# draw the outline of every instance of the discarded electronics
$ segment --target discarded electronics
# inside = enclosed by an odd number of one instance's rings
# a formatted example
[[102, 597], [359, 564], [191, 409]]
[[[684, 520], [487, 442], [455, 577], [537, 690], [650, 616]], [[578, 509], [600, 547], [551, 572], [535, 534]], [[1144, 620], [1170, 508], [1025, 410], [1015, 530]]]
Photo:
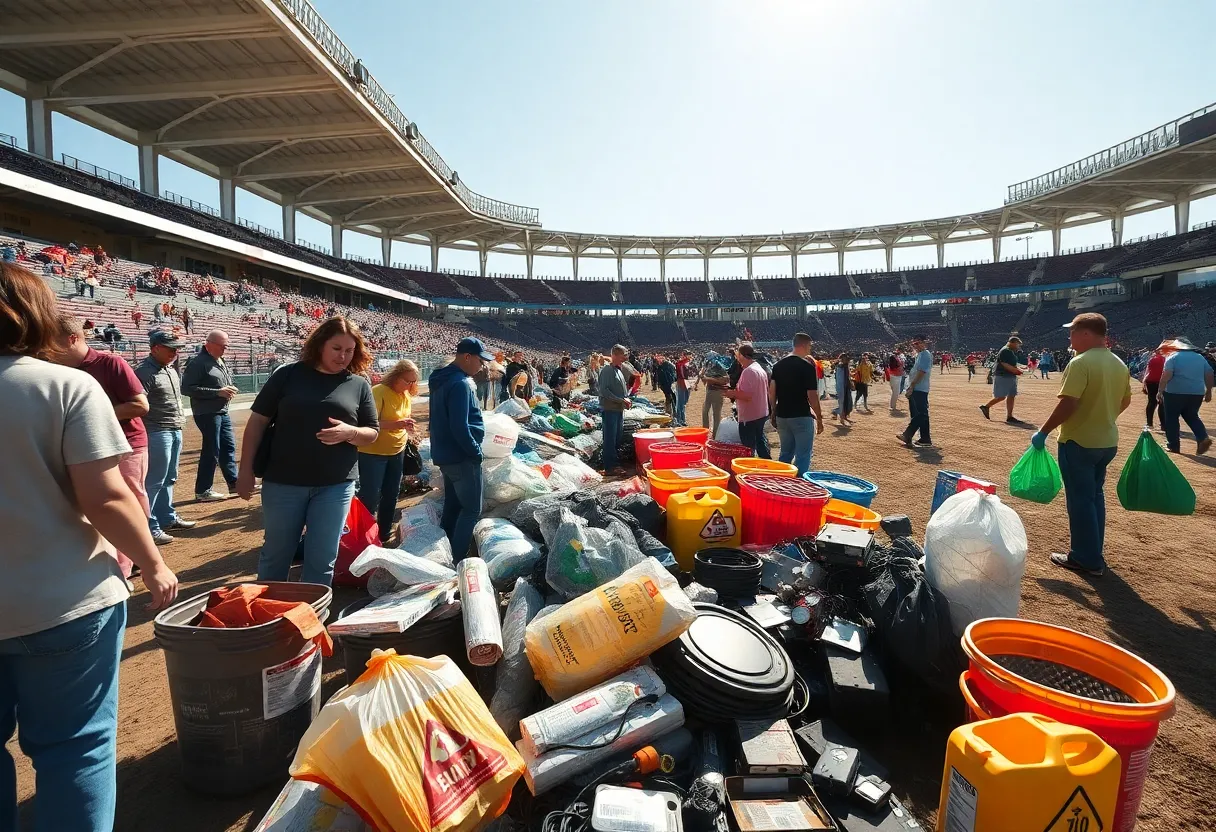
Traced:
[[800, 751], [793, 731], [786, 719], [773, 720], [736, 720], [735, 724], [739, 743], [738, 767], [739, 774], [756, 775], [801, 775], [806, 771], [807, 763]]
[[824, 830], [834, 831], [840, 829], [809, 783], [803, 777], [767, 777], [735, 776], [725, 778], [725, 790], [731, 829], [735, 832], [804, 832]]
[[874, 535], [872, 531], [839, 524], [828, 523], [819, 532], [815, 539], [815, 559], [828, 566], [847, 566], [863, 568], [874, 544]]
[[591, 815], [591, 828], [597, 832], [682, 832], [681, 809], [682, 799], [673, 792], [630, 788], [608, 785], [599, 785], [596, 790], [594, 803]]

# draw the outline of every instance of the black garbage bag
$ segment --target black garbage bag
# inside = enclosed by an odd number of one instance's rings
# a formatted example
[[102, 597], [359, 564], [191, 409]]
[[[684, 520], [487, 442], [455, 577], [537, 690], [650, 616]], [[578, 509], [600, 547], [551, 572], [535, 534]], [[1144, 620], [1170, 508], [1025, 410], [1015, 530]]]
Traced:
[[628, 513], [636, 519], [642, 529], [656, 536], [664, 533], [666, 526], [665, 510], [651, 496], [644, 494], [636, 493], [620, 498], [613, 507], [615, 510]]
[[909, 538], [896, 538], [883, 554], [887, 557], [874, 558], [873, 580], [863, 588], [862, 593], [878, 632], [890, 655], [930, 687], [944, 693], [957, 693], [959, 676], [965, 667], [965, 658], [951, 624], [948, 599], [930, 586], [918, 561], [924, 552]]

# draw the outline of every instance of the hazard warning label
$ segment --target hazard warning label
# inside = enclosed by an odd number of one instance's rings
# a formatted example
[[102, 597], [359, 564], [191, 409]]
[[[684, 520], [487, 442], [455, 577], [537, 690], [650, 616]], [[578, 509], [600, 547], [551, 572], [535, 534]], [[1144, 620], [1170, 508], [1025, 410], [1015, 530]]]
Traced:
[[1046, 827], [1044, 832], [1101, 832], [1104, 828], [1103, 821], [1083, 787], [1078, 786], [1073, 792], [1060, 810]]
[[709, 541], [715, 541], [727, 539], [734, 536], [736, 532], [736, 526], [734, 518], [725, 516], [720, 510], [715, 510], [701, 530], [699, 536], [703, 539]]

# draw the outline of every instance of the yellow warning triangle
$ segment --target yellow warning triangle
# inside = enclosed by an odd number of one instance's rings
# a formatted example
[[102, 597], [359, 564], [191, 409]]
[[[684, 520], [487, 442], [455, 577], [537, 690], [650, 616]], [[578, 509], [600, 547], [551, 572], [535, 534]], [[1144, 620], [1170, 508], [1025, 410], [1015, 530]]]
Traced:
[[1043, 832], [1102, 832], [1104, 825], [1101, 817], [1082, 786], [1078, 786]]

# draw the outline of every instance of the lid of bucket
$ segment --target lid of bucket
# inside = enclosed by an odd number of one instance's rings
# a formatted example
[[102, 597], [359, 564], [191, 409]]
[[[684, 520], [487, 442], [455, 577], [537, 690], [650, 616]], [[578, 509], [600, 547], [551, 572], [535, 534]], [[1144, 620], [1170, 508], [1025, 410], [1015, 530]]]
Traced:
[[825, 488], [815, 483], [800, 479], [770, 474], [746, 473], [736, 476], [739, 481], [756, 490], [778, 496], [805, 499], [820, 499], [825, 501], [831, 497], [830, 492]]

